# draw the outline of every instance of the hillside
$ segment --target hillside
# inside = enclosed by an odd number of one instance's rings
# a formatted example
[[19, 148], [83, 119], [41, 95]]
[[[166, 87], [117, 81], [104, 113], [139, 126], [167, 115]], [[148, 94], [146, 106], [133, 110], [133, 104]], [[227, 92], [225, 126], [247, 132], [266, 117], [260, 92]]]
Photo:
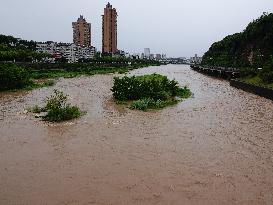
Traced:
[[212, 66], [235, 67], [239, 68], [246, 67], [250, 68], [267, 67], [273, 64], [273, 13], [265, 13], [259, 18], [251, 22], [243, 32], [230, 35], [226, 37], [222, 40], [213, 44], [210, 48], [205, 54], [203, 58], [202, 65]]

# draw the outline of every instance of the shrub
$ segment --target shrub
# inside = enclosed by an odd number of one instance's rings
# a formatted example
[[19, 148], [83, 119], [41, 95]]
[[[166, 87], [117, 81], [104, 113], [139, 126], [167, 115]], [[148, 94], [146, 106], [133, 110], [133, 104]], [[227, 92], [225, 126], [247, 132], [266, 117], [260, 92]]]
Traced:
[[16, 89], [25, 87], [30, 84], [30, 76], [28, 72], [23, 68], [13, 64], [0, 64], [0, 91]]
[[44, 82], [43, 85], [43, 86], [47, 87], [52, 86], [54, 86], [56, 82], [53, 80], [48, 80]]
[[268, 72], [265, 71], [259, 74], [259, 75], [263, 82], [268, 84], [273, 83], [273, 71], [266, 71]]
[[177, 96], [181, 97], [182, 98], [186, 98], [190, 97], [192, 93], [191, 93], [190, 89], [189, 89], [186, 87], [182, 88], [179, 88], [178, 93], [177, 91]]
[[115, 99], [123, 101], [126, 100], [136, 100], [146, 98], [151, 98], [156, 100], [160, 99], [165, 100], [171, 97], [176, 97], [180, 89], [177, 82], [173, 80], [171, 81], [165, 76], [157, 74], [153, 74], [135, 77], [137, 76], [128, 77], [126, 76], [122, 78], [114, 78], [114, 85], [112, 89], [113, 95]]
[[148, 109], [161, 109], [167, 106], [173, 105], [177, 103], [179, 101], [177, 100], [172, 98], [167, 100], [159, 100], [161, 99], [156, 100], [149, 98], [143, 98], [145, 99], [136, 100], [138, 101], [133, 101], [130, 107], [130, 109], [136, 109], [146, 111]]
[[58, 122], [65, 121], [80, 117], [82, 113], [78, 107], [74, 106], [72, 106], [68, 103], [67, 102], [67, 97], [69, 97], [62, 92], [57, 90], [54, 90], [54, 94], [50, 96], [47, 100], [46, 104], [45, 109], [47, 112], [47, 113], [43, 118], [44, 120], [52, 122]]
[[47, 110], [44, 108], [42, 108], [37, 105], [33, 106], [35, 107], [29, 108], [27, 110], [28, 112], [37, 113], [45, 112]]
[[170, 80], [165, 76], [157, 74], [150, 75], [126, 77], [121, 78], [114, 78], [114, 85], [112, 89], [113, 94], [114, 98], [118, 101], [129, 101], [134, 100], [130, 107], [132, 109], [146, 110], [149, 109], [157, 109], [165, 107], [174, 104], [178, 102], [174, 97], [186, 98], [190, 97], [191, 93], [187, 87], [181, 88], [178, 86], [178, 82], [174, 80]]
[[150, 107], [151, 107], [152, 104], [154, 104], [154, 100], [150, 98], [145, 98], [143, 99], [142, 99], [135, 101], [131, 104], [130, 109], [136, 109], [145, 111]]
[[265, 68], [261, 70], [259, 74], [259, 76], [262, 80], [265, 83], [269, 84], [273, 83], [273, 57], [272, 55], [268, 64], [263, 67]]

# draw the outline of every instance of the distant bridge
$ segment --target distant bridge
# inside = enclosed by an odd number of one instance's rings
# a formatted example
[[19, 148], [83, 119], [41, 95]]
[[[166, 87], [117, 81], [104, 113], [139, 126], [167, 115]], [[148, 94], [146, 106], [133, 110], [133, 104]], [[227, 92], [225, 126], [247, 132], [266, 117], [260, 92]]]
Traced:
[[188, 64], [185, 60], [178, 58], [172, 58], [168, 59], [160, 60], [161, 63], [166, 64]]

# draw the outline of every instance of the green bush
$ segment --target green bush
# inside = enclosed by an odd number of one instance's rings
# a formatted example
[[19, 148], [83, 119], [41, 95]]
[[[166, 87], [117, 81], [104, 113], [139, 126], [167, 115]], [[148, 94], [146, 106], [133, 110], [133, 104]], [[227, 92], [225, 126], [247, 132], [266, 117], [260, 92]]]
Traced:
[[29, 73], [23, 68], [13, 64], [0, 64], [0, 91], [16, 89], [25, 87], [31, 83]]
[[273, 55], [270, 56], [270, 61], [266, 64], [262, 70], [260, 71], [259, 76], [261, 78], [263, 82], [269, 84], [273, 83]]
[[178, 86], [178, 82], [174, 80], [170, 80], [165, 76], [157, 74], [151, 74], [153, 75], [136, 76], [128, 77], [126, 76], [122, 78], [114, 78], [114, 85], [112, 89], [113, 94], [114, 98], [118, 101], [133, 101], [130, 107], [132, 109], [146, 110], [149, 109], [157, 109], [165, 107], [174, 104], [178, 102], [174, 97], [186, 98], [190, 97], [191, 93], [187, 87], [181, 88]]
[[186, 87], [182, 88], [179, 88], [177, 95], [178, 97], [185, 98], [189, 98], [190, 97], [192, 93], [191, 93], [190, 89], [189, 89]]
[[156, 100], [149, 98], [143, 98], [145, 99], [136, 100], [138, 101], [133, 101], [130, 107], [130, 109], [136, 109], [146, 111], [148, 109], [161, 109], [167, 106], [173, 105], [177, 103], [179, 101], [175, 99], [161, 100], [160, 99]]
[[43, 118], [44, 120], [52, 122], [58, 122], [65, 121], [80, 117], [82, 113], [78, 107], [74, 106], [72, 106], [68, 103], [67, 102], [67, 97], [69, 97], [62, 92], [57, 90], [54, 90], [54, 94], [50, 96], [47, 100], [46, 104], [45, 109], [47, 112], [47, 113]]
[[273, 83], [273, 71], [269, 70], [266, 70], [262, 71], [259, 75], [259, 76], [262, 80], [263, 82], [269, 84]]
[[45, 87], [54, 86], [56, 82], [53, 80], [45, 80], [47, 81], [43, 82], [43, 86]]
[[145, 111], [150, 107], [151, 107], [152, 104], [154, 104], [154, 100], [150, 98], [145, 98], [143, 99], [142, 99], [135, 101], [131, 104], [130, 109], [136, 109]]
[[112, 89], [113, 95], [115, 99], [123, 101], [126, 100], [136, 100], [146, 98], [151, 98], [156, 100], [160, 99], [165, 100], [171, 97], [175, 97], [180, 91], [180, 89], [177, 82], [173, 80], [171, 81], [165, 76], [157, 74], [153, 74], [151, 75], [137, 76], [128, 77], [126, 76], [122, 78], [114, 78], [114, 85]]

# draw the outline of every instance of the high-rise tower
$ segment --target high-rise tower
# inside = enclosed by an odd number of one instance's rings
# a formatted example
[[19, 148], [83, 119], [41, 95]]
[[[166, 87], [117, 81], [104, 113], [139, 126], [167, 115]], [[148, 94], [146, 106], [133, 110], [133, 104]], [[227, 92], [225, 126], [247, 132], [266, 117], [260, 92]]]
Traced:
[[112, 7], [112, 6], [108, 1], [108, 3], [104, 9], [104, 15], [102, 15], [102, 53], [115, 53], [118, 51], [117, 46], [117, 14], [116, 9]]
[[78, 18], [77, 22], [73, 22], [72, 24], [73, 30], [73, 40], [74, 44], [81, 46], [91, 47], [91, 24], [86, 22], [85, 17], [84, 19], [82, 15], [80, 15], [80, 18]]

